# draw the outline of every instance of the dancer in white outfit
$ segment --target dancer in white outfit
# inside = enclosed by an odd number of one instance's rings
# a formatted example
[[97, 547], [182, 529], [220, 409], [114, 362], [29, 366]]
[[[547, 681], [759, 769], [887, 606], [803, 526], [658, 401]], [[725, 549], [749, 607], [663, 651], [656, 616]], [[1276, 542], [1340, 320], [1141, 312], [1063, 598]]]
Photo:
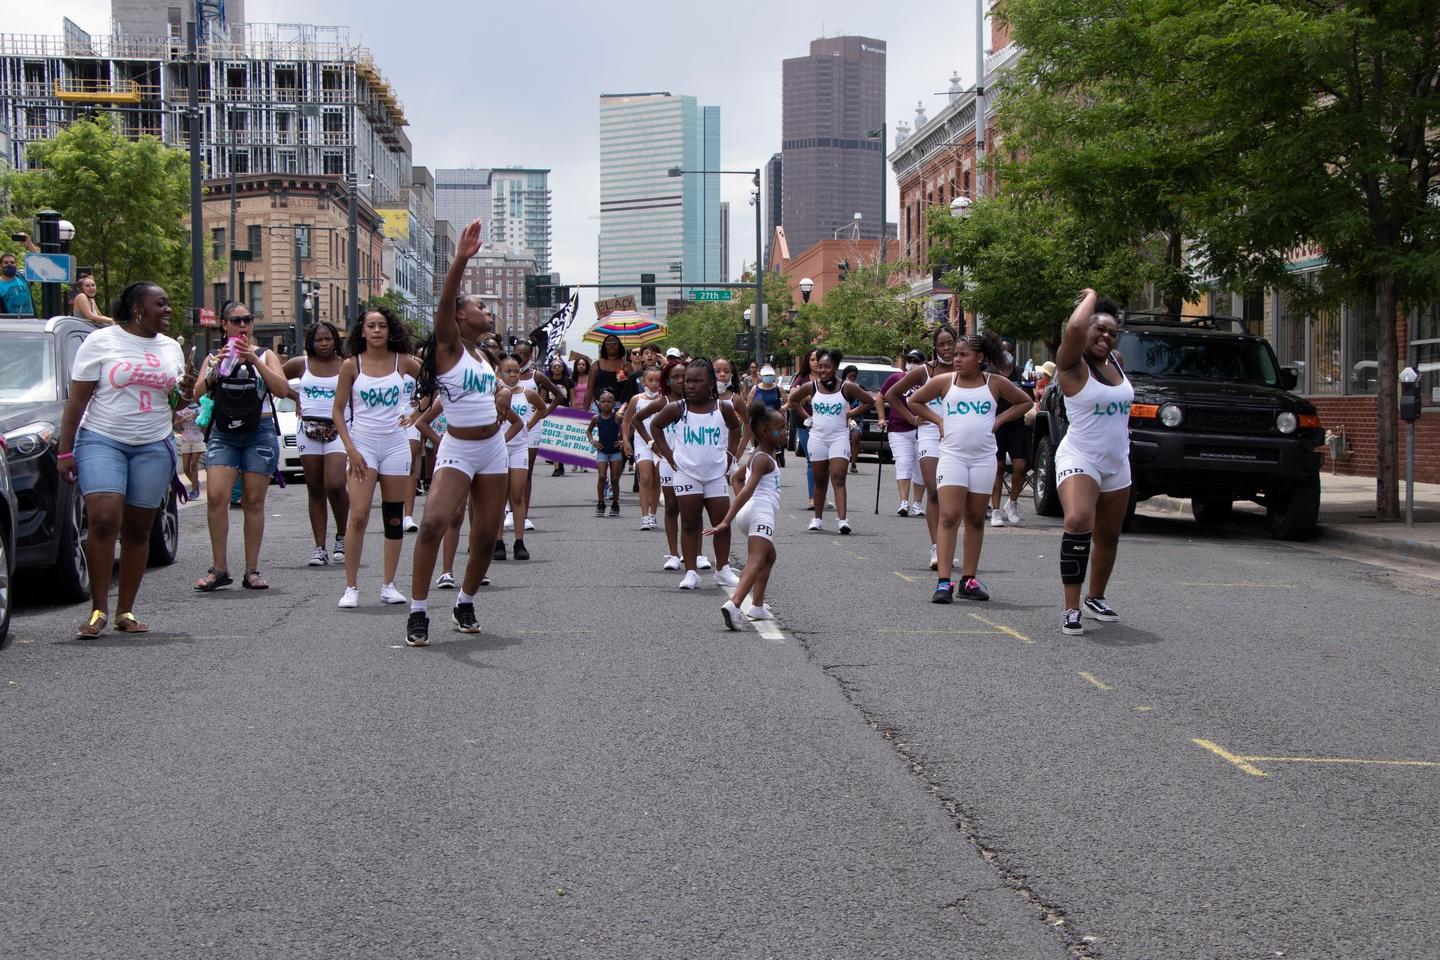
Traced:
[[403, 540], [404, 493], [411, 476], [411, 454], [403, 418], [410, 410], [405, 401], [404, 376], [418, 374], [419, 364], [410, 354], [409, 336], [401, 322], [385, 307], [368, 308], [348, 339], [350, 357], [343, 362], [339, 373], [331, 416], [348, 455], [350, 512], [347, 525], [346, 588], [337, 606], [350, 609], [358, 605], [358, 574], [363, 548], [363, 540], [377, 481], [380, 487], [384, 550], [382, 585], [379, 598], [385, 603], [405, 603], [405, 597], [393, 586]]
[[640, 424], [635, 421], [638, 409], [651, 407], [660, 397], [661, 373], [659, 367], [647, 367], [642, 376], [643, 392], [632, 398], [626, 406], [623, 429], [625, 455], [633, 459], [639, 480], [640, 530], [652, 530], [656, 528], [660, 492], [654, 454], [648, 436], [648, 422]]
[[[934, 423], [916, 418], [916, 454], [919, 472], [925, 488], [927, 509], [918, 506], [919, 499], [912, 488], [910, 516], [925, 515], [931, 547], [929, 565], [932, 570], [938, 569], [937, 549], [936, 545], [938, 524], [938, 486], [935, 479], [939, 461], [939, 432]], [[910, 411], [905, 404], [905, 395], [939, 375], [953, 372], [954, 355], [958, 339], [957, 331], [943, 323], [932, 336], [933, 360], [909, 371], [885, 392], [884, 401], [905, 413]], [[938, 399], [931, 401], [932, 406], [938, 403]]]
[[1120, 618], [1103, 596], [1114, 565], [1120, 533], [1128, 507], [1131, 487], [1129, 416], [1135, 392], [1113, 352], [1121, 314], [1119, 308], [1087, 288], [1068, 321], [1056, 359], [1059, 386], [1062, 391], [1069, 427], [1055, 453], [1055, 477], [1065, 520], [1060, 562], [1065, 605], [1062, 629], [1065, 634], [1083, 634], [1081, 590], [1090, 565], [1090, 588], [1082, 607], [1092, 618], [1109, 623]]
[[[737, 519], [747, 538], [748, 558], [732, 596], [722, 605], [721, 612], [728, 628], [737, 630], [748, 621], [773, 620], [774, 616], [765, 602], [765, 592], [776, 557], [774, 539], [776, 517], [780, 508], [781, 486], [780, 471], [776, 459], [777, 451], [784, 449], [787, 441], [787, 417], [778, 410], [768, 408], [763, 401], [753, 401], [748, 410], [747, 425], [756, 445], [746, 465], [744, 482], [723, 519], [704, 534], [713, 536], [728, 529]], [[752, 602], [742, 610], [741, 605], [748, 593]]]
[[[333, 420], [333, 403], [340, 368], [344, 358], [339, 331], [333, 324], [322, 320], [312, 325], [306, 334], [304, 355], [287, 360], [282, 369], [288, 381], [299, 380], [296, 396], [300, 421], [296, 441], [306, 485], [308, 512], [314, 543], [309, 566], [319, 566], [344, 560], [344, 538], [349, 508], [346, 479], [347, 455]], [[332, 554], [326, 551], [327, 501], [334, 518], [335, 538]]]
[[833, 487], [839, 534], [850, 534], [852, 527], [848, 520], [846, 482], [851, 450], [851, 421], [856, 421], [875, 404], [874, 398], [856, 383], [841, 380], [836, 375], [844, 356], [838, 349], [822, 349], [817, 352], [812, 365], [813, 379], [792, 392], [786, 403], [787, 408], [805, 411], [809, 419], [808, 453], [814, 479], [813, 516], [808, 527], [809, 531], [823, 531], [823, 514], [827, 483]]
[[[939, 492], [938, 555], [938, 582], [932, 600], [937, 603], [950, 603], [955, 593], [970, 600], [989, 600], [989, 592], [977, 576], [984, 531], [985, 508], [997, 470], [995, 429], [1023, 416], [1033, 403], [1028, 396], [1008, 379], [981, 371], [982, 358], [993, 363], [1004, 351], [998, 336], [989, 332], [962, 340], [954, 356], [954, 372], [934, 377], [907, 400], [912, 413], [937, 427], [941, 435], [936, 480]], [[962, 570], [957, 589], [951, 578], [956, 537], [962, 518], [965, 527]], [[1013, 405], [997, 417], [997, 400], [1008, 400]], [[939, 409], [932, 405], [938, 399]]]

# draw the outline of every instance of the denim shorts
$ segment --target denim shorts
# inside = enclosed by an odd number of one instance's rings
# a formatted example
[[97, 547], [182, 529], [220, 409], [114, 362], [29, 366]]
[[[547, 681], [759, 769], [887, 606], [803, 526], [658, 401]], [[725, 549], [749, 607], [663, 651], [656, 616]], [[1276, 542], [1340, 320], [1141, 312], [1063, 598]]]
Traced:
[[133, 445], [120, 442], [93, 431], [81, 428], [76, 437], [73, 449], [79, 476], [79, 484], [82, 495], [101, 493], [118, 493], [124, 495], [126, 504], [144, 509], [157, 509], [163, 504], [176, 468], [176, 458], [173, 440], [169, 437], [146, 444]]
[[624, 459], [624, 454], [620, 451], [609, 452], [597, 451], [595, 457], [597, 463], [605, 463], [621, 461]]
[[273, 422], [266, 418], [257, 429], [247, 432], [230, 432], [212, 428], [206, 451], [206, 467], [232, 468], [242, 472], [269, 476], [274, 473], [278, 459], [278, 448], [277, 437]]

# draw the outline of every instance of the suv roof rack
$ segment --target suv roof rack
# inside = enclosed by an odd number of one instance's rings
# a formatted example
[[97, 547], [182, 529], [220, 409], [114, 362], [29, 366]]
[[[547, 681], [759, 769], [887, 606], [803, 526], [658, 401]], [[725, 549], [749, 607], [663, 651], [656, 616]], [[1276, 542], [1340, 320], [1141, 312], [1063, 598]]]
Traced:
[[1222, 331], [1246, 335], [1250, 334], [1246, 321], [1238, 317], [1218, 315], [1191, 316], [1149, 311], [1138, 311], [1125, 313], [1125, 320], [1127, 324], [1134, 322], [1151, 325]]

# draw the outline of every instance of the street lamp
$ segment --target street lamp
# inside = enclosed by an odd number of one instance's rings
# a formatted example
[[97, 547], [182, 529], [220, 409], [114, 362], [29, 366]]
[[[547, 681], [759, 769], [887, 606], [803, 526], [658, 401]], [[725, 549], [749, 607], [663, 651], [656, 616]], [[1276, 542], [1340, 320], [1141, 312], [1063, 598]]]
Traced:
[[809, 277], [803, 277], [800, 281], [798, 286], [804, 303], [809, 304], [810, 296], [814, 286], [813, 280]]
[[954, 218], [968, 220], [971, 213], [972, 201], [968, 197], [962, 195], [953, 199], [950, 205], [950, 215]]
[[687, 170], [677, 166], [668, 168], [667, 173], [669, 177], [676, 178], [688, 174], [711, 175], [743, 175], [752, 177], [751, 203], [756, 209], [755, 227], [756, 255], [754, 275], [756, 323], [756, 356], [763, 356], [763, 326], [764, 318], [763, 299], [762, 232], [762, 211], [760, 201], [761, 170], [757, 168], [750, 170]]
[[73, 240], [76, 232], [74, 225], [69, 220], [62, 219], [57, 223], [59, 240], [62, 243], [67, 243]]

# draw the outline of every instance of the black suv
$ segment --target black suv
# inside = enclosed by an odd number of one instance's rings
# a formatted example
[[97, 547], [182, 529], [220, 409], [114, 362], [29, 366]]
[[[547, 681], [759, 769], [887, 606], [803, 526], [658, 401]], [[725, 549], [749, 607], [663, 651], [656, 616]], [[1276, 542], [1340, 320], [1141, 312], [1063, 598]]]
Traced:
[[[77, 487], [64, 481], [58, 473], [57, 448], [61, 416], [70, 384], [70, 369], [79, 346], [96, 328], [86, 320], [59, 316], [46, 321], [32, 319], [0, 320], [0, 431], [8, 448], [10, 475], [18, 508], [16, 520], [16, 569], [45, 572], [40, 580], [62, 602], [78, 602], [89, 597], [89, 577], [83, 546], [86, 529], [85, 505]], [[173, 564], [178, 551], [178, 501], [172, 489], [158, 514], [152, 531], [149, 562], [153, 565]]]
[[[1136, 391], [1130, 414], [1132, 493], [1126, 524], [1128, 529], [1137, 501], [1160, 495], [1191, 499], [1195, 519], [1202, 524], [1224, 523], [1236, 500], [1253, 500], [1266, 508], [1272, 536], [1286, 540], [1308, 539], [1315, 534], [1320, 500], [1320, 452], [1324, 437], [1314, 405], [1292, 393], [1297, 381], [1296, 371], [1280, 367], [1268, 342], [1247, 332], [1242, 320], [1224, 317], [1177, 318], [1163, 315], [1130, 314], [1115, 347]], [[1067, 427], [1058, 379], [1045, 392], [1036, 415], [1034, 503], [1038, 513], [1048, 516], [1062, 515], [1054, 475], [1054, 453]]]

